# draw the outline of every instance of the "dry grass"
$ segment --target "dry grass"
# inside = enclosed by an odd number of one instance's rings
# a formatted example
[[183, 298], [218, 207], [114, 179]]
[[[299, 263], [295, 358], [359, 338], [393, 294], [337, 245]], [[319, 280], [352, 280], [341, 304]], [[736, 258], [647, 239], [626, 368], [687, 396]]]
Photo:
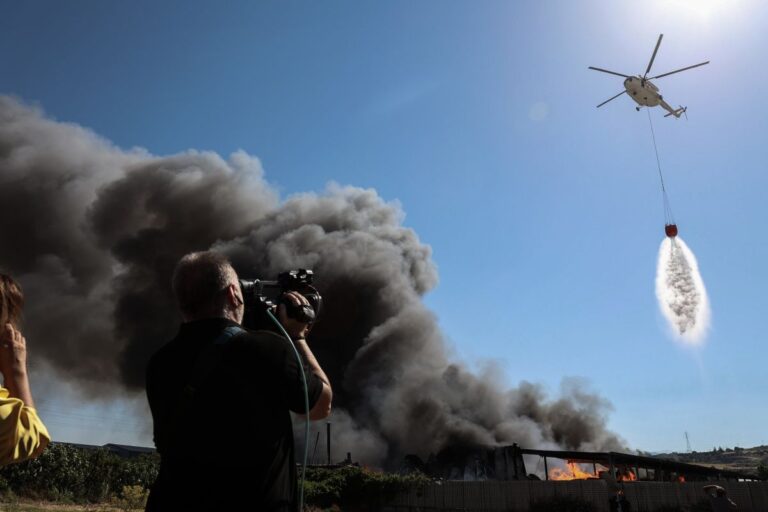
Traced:
[[17, 502], [0, 502], [0, 512], [117, 512], [121, 510], [109, 504], [74, 505], [45, 502], [38, 502], [21, 500]]

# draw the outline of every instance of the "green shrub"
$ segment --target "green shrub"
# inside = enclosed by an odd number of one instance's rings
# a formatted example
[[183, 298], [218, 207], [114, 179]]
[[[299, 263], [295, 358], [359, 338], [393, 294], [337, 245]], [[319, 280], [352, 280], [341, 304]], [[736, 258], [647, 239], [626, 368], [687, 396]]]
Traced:
[[103, 449], [90, 450], [58, 443], [53, 443], [36, 459], [0, 468], [0, 493], [6, 490], [11, 491], [21, 497], [62, 502], [95, 503], [107, 501], [110, 497], [121, 493], [124, 487], [136, 485], [146, 489], [155, 480], [159, 466], [159, 457], [155, 455], [144, 455], [130, 459], [125, 459]]
[[308, 469], [304, 484], [305, 502], [309, 505], [324, 508], [336, 505], [343, 510], [347, 508], [354, 509], [362, 507], [375, 507], [394, 497], [397, 493], [407, 491], [413, 488], [422, 486], [431, 481], [427, 477], [419, 473], [404, 475], [382, 473], [354, 466], [349, 466], [336, 469], [314, 468]]

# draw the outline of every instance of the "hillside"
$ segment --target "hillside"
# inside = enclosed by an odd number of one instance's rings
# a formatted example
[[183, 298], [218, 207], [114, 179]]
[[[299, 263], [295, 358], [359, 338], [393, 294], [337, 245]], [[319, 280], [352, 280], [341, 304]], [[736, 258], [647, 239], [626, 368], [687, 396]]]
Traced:
[[756, 446], [758, 447], [748, 448], [735, 447], [733, 448], [716, 448], [711, 451], [705, 452], [677, 453], [679, 452], [655, 454], [655, 457], [687, 463], [698, 464], [706, 466], [710, 466], [753, 474], [757, 474], [757, 469], [760, 464], [768, 466], [768, 445]]

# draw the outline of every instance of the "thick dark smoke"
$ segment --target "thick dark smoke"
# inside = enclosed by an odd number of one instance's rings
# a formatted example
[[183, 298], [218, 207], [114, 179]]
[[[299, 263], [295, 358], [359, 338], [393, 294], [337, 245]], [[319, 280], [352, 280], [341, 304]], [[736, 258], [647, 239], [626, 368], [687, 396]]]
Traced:
[[592, 449], [620, 448], [622, 441], [605, 428], [608, 404], [573, 381], [564, 383], [560, 398], [550, 400], [539, 387], [525, 382], [511, 391], [498, 384], [491, 373], [479, 376], [447, 358], [444, 340], [432, 313], [424, 307], [420, 297], [438, 283], [430, 250], [411, 229], [403, 227], [400, 207], [384, 202], [375, 191], [331, 185], [323, 194], [302, 194], [282, 201], [264, 179], [259, 161], [239, 151], [226, 160], [213, 153], [192, 152], [160, 158], [140, 151], [124, 152], [82, 128], [45, 119], [41, 113], [4, 96], [0, 101], [0, 266], [19, 277], [28, 295], [26, 331], [35, 355], [48, 361], [64, 380], [75, 381], [93, 397], [119, 389], [141, 389], [147, 357], [173, 335], [179, 321], [168, 284], [174, 263], [186, 252], [214, 248], [229, 254], [241, 276], [273, 278], [279, 271], [295, 267], [314, 268], [327, 306], [313, 333], [312, 343], [335, 388], [335, 452], [352, 451], [357, 459], [375, 465], [397, 460], [405, 453], [429, 454], [449, 445], [519, 443], [528, 446]]
[[110, 183], [101, 189], [88, 212], [86, 220], [101, 248], [119, 263], [120, 269], [113, 279], [112, 289], [114, 296], [114, 330], [116, 338], [125, 342], [119, 361], [119, 368], [124, 384], [131, 387], [143, 387], [144, 365], [161, 340], [168, 340], [174, 333], [177, 318], [168, 280], [181, 254], [208, 248], [219, 240], [226, 240], [244, 234], [277, 204], [276, 197], [263, 181], [259, 162], [242, 153], [235, 153], [227, 163], [212, 153], [188, 153], [164, 158], [149, 158], [129, 166]]

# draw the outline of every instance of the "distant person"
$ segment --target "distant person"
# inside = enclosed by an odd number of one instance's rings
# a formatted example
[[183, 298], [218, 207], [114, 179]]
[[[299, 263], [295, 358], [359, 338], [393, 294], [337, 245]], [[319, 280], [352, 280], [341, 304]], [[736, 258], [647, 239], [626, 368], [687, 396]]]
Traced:
[[46, 428], [36, 413], [28, 379], [26, 341], [20, 330], [20, 324], [24, 299], [21, 287], [15, 280], [6, 274], [0, 273], [0, 371], [3, 377], [3, 385], [0, 389], [0, 466], [37, 457], [49, 443], [50, 437]]
[[[186, 254], [177, 265], [171, 282], [184, 320], [176, 337], [153, 355], [148, 366], [146, 388], [154, 423], [154, 441], [162, 459], [158, 477], [151, 490], [146, 510], [151, 512], [188, 510], [223, 511], [238, 510], [297, 511], [297, 480], [291, 412], [306, 413], [301, 373], [305, 372], [309, 393], [310, 420], [322, 419], [330, 414], [332, 391], [329, 381], [305, 341], [310, 326], [288, 317], [284, 306], [278, 308], [278, 318], [303, 358], [304, 365], [299, 366], [289, 340], [270, 331], [246, 331], [240, 326], [244, 313], [244, 302], [237, 274], [224, 256], [211, 251]], [[284, 298], [297, 306], [309, 303], [300, 293], [290, 292]]]
[[631, 512], [631, 505], [625, 495], [623, 490], [619, 490], [614, 496], [609, 499], [609, 508], [610, 512]]
[[737, 505], [727, 497], [727, 492], [723, 487], [716, 485], [705, 485], [703, 488], [709, 499], [713, 512], [725, 512], [738, 509]]

